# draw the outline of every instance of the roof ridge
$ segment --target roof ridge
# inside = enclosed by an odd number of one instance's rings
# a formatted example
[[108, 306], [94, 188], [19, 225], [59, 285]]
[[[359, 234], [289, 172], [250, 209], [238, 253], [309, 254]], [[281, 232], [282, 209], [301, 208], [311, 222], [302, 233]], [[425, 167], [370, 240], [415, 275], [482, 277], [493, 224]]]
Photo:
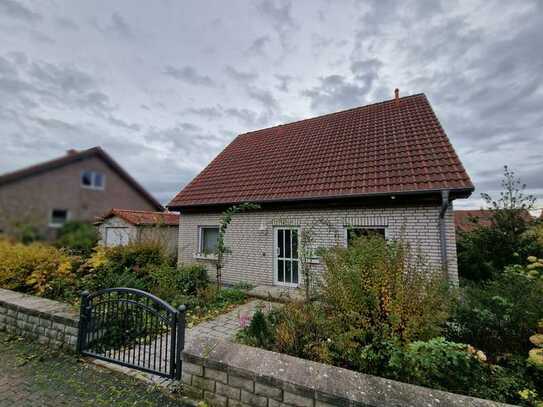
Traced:
[[40, 167], [61, 162], [66, 159], [84, 155], [94, 152], [103, 151], [102, 147], [96, 146], [90, 148], [61, 156], [40, 162], [20, 168], [19, 169], [0, 174], [0, 182], [5, 178], [9, 178], [13, 176], [17, 176], [21, 173], [35, 169], [39, 169]]
[[164, 207], [137, 181], [125, 170], [100, 146], [95, 146], [84, 150], [71, 152], [60, 157], [45, 161], [10, 172], [0, 175], [0, 186], [20, 180], [20, 179], [33, 176], [56, 169], [93, 156], [99, 157], [104, 162], [133, 188], [139, 192], [144, 197], [158, 210]]
[[126, 212], [145, 213], [164, 214], [177, 214], [177, 212], [173, 211], [158, 211], [142, 210], [128, 209], [116, 208], [112, 208], [112, 211]]
[[[293, 121], [292, 122], [282, 123], [277, 125], [255, 130], [243, 133], [238, 134], [238, 137], [260, 132], [263, 131], [295, 124], [313, 120], [318, 120], [330, 116], [349, 112], [361, 109], [365, 109], [379, 105], [391, 103], [396, 100], [393, 98], [387, 100], [371, 103], [366, 105], [358, 106], [346, 109], [307, 118]], [[416, 97], [422, 97], [426, 98], [426, 94], [422, 92], [416, 94], [404, 96], [399, 98], [400, 101], [404, 99], [408, 99]]]

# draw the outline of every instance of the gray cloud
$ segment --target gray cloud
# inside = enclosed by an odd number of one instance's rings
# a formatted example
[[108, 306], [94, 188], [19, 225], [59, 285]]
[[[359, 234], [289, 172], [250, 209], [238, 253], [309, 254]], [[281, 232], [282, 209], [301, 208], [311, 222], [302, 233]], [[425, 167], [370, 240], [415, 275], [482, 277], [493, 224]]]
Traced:
[[79, 30], [79, 26], [73, 20], [63, 17], [59, 17], [55, 19], [56, 24], [60, 27], [69, 30], [75, 31]]
[[390, 0], [355, 2], [260, 0], [233, 5], [219, 2], [213, 9], [201, 2], [134, 3], [128, 0], [105, 2], [98, 8], [89, 3], [0, 0], [0, 131], [3, 143], [0, 153], [0, 173], [63, 154], [67, 148], [87, 148], [99, 143], [162, 201], [168, 200], [238, 133], [284, 122], [392, 98], [394, 87], [399, 87], [402, 95], [425, 92], [480, 193], [497, 189], [503, 163], [512, 166], [531, 189], [543, 193], [540, 147], [543, 143], [543, 53], [537, 51], [543, 48], [543, 3], [537, 0], [515, 2], [407, 0], [403, 4]]
[[119, 13], [116, 12], [111, 15], [111, 22], [108, 28], [112, 31], [116, 33], [125, 38], [131, 38], [133, 35], [133, 31], [132, 29], [125, 20]]
[[200, 73], [193, 67], [189, 65], [178, 68], [170, 65], [165, 67], [164, 73], [169, 76], [176, 79], [189, 84], [199, 85], [211, 87], [215, 86], [215, 82], [208, 76]]
[[248, 129], [252, 130], [269, 124], [270, 119], [269, 115], [265, 112], [260, 113], [257, 111], [245, 108], [229, 108], [225, 110], [225, 114], [230, 117], [236, 118]]
[[104, 34], [111, 35], [115, 36], [123, 40], [129, 40], [134, 38], [134, 31], [132, 27], [128, 24], [123, 16], [119, 12], [113, 11], [106, 22], [99, 21], [95, 18], [91, 19], [93, 26], [100, 32]]
[[42, 20], [42, 15], [29, 9], [18, 2], [13, 0], [0, 0], [0, 10], [8, 16], [15, 19], [27, 22], [32, 23]]
[[294, 76], [277, 74], [276, 73], [275, 77], [279, 82], [279, 84], [275, 87], [279, 90], [283, 92], [288, 92], [290, 83], [294, 80]]
[[200, 116], [207, 119], [215, 119], [219, 118], [223, 116], [223, 109], [219, 106], [214, 106], [212, 107], [205, 107], [197, 108], [193, 107], [185, 109], [182, 114], [186, 113], [195, 115]]
[[235, 68], [231, 66], [226, 66], [225, 69], [226, 74], [231, 78], [237, 82], [244, 84], [247, 84], [257, 79], [258, 78], [258, 74], [253, 72], [246, 72], [238, 70]]
[[291, 47], [290, 37], [293, 31], [297, 29], [298, 27], [292, 16], [292, 2], [289, 0], [280, 0], [276, 1], [270, 0], [261, 0], [257, 5], [257, 9], [263, 17], [269, 20], [272, 26], [279, 38], [282, 46], [285, 51]]
[[260, 56], [264, 55], [264, 52], [266, 45], [270, 43], [271, 39], [267, 36], [260, 36], [254, 40], [246, 51], [245, 53], [248, 55], [253, 56]]
[[346, 77], [342, 75], [330, 75], [319, 78], [319, 84], [312, 88], [301, 91], [302, 95], [309, 98], [311, 109], [317, 113], [324, 113], [344, 109], [361, 105], [368, 102], [368, 97], [374, 88], [375, 83], [379, 76], [379, 71], [383, 64], [376, 59], [369, 59], [367, 60], [357, 60], [351, 63], [350, 70], [353, 77]]

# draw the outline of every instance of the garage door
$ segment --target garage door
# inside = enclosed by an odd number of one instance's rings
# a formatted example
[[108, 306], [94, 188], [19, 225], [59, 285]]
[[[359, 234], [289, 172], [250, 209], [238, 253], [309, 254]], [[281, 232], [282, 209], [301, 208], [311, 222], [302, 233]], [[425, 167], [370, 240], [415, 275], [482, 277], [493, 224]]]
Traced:
[[115, 246], [127, 244], [129, 241], [129, 228], [123, 227], [106, 227], [106, 237], [105, 242], [106, 246]]

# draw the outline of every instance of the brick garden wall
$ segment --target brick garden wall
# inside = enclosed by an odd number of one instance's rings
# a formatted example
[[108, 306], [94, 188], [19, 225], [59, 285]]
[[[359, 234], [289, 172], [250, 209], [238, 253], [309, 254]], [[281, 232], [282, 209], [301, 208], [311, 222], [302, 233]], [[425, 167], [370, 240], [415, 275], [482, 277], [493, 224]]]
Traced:
[[[274, 226], [286, 226], [309, 227], [319, 220], [324, 219], [333, 224], [333, 230], [323, 225], [315, 226], [316, 247], [327, 247], [338, 243], [346, 246], [346, 235], [345, 231], [347, 226], [386, 227], [389, 239], [398, 239], [402, 238], [410, 244], [414, 251], [419, 251], [436, 267], [441, 267], [441, 255], [439, 225], [439, 206], [414, 206], [410, 207], [292, 210], [278, 211], [254, 211], [235, 215], [226, 232], [225, 243], [231, 250], [231, 254], [226, 254], [223, 272], [223, 282], [233, 284], [241, 281], [256, 284], [273, 285]], [[198, 226], [208, 226], [219, 225], [221, 213], [209, 213], [199, 214], [183, 213], [180, 218], [179, 239], [179, 263], [200, 262], [205, 264], [210, 272], [210, 276], [214, 277], [214, 267], [212, 261], [195, 258], [198, 248]], [[445, 215], [448, 250], [448, 263], [449, 281], [456, 285], [458, 281], [455, 233], [452, 204]], [[262, 224], [267, 228], [264, 232], [260, 230]], [[317, 264], [313, 266], [318, 270], [323, 266]]]
[[0, 288], [0, 331], [5, 331], [37, 340], [41, 343], [52, 347], [76, 350], [79, 315], [73, 308], [66, 304], [43, 298], [28, 295]]
[[194, 399], [204, 399], [212, 406], [242, 407], [246, 406], [269, 407], [292, 406], [317, 407], [336, 406], [400, 406], [404, 407], [417, 406], [440, 407], [463, 406], [477, 407], [506, 406], [499, 403], [426, 388], [359, 373], [336, 367], [309, 361], [286, 355], [219, 340], [209, 340], [199, 338], [190, 342], [185, 349], [182, 380], [184, 392]]

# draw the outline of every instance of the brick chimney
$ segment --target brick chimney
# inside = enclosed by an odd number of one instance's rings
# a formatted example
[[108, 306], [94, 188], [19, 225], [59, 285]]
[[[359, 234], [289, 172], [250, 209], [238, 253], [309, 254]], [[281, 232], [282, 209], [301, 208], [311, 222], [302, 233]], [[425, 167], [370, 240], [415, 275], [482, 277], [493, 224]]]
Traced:
[[400, 105], [399, 94], [399, 90], [397, 87], [394, 91], [395, 95], [395, 106], [399, 106]]
[[71, 149], [67, 150], [66, 154], [70, 156], [73, 155], [78, 154], [78, 151], [75, 149]]

